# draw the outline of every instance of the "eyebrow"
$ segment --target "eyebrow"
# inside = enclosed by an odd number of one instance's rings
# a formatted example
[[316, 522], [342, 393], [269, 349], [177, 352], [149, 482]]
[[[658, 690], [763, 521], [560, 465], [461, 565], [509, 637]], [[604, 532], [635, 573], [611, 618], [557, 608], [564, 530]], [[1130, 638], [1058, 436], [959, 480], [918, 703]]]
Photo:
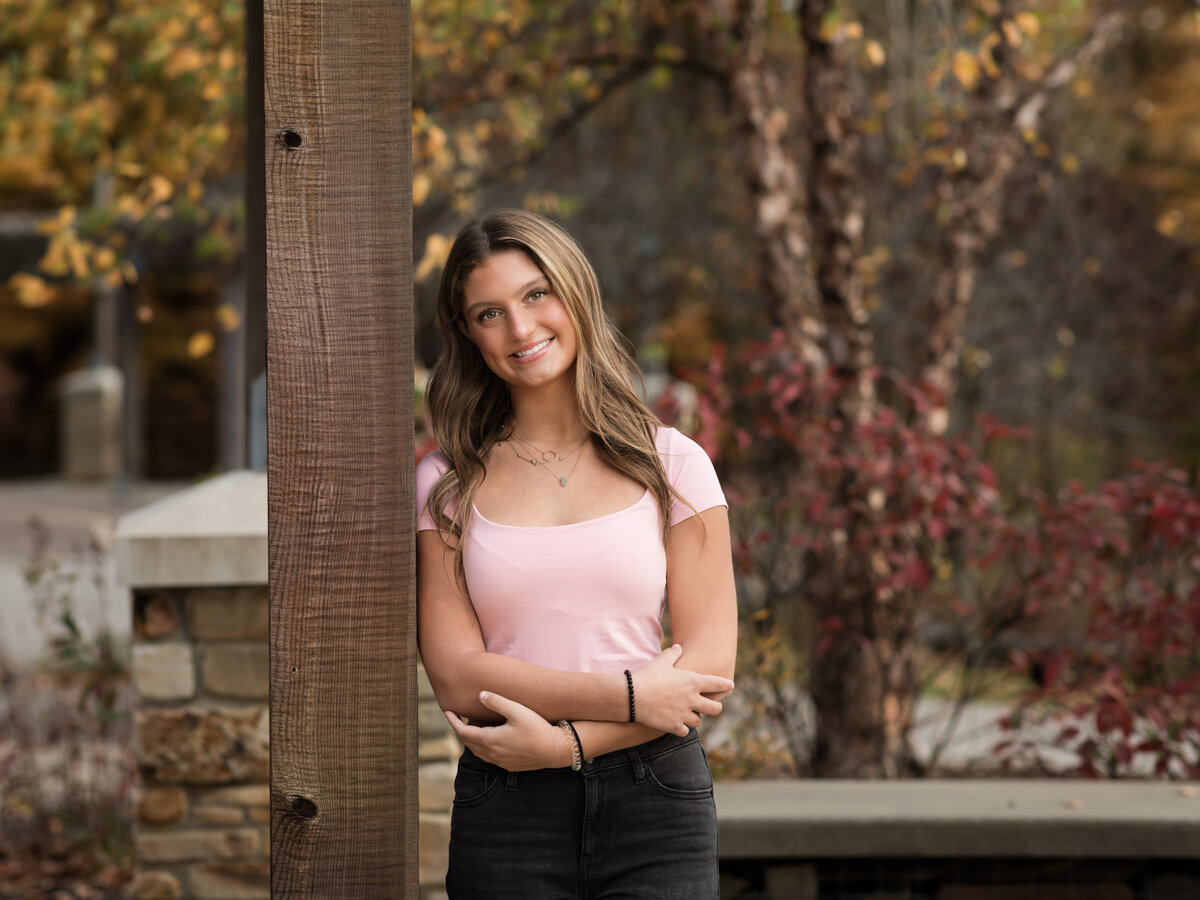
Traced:
[[[523, 295], [537, 285], [544, 283], [549, 286], [549, 278], [542, 274], [519, 287], [515, 292], [516, 295]], [[473, 304], [466, 309], [465, 314], [469, 316], [478, 308], [495, 305], [495, 301], [485, 300]]]

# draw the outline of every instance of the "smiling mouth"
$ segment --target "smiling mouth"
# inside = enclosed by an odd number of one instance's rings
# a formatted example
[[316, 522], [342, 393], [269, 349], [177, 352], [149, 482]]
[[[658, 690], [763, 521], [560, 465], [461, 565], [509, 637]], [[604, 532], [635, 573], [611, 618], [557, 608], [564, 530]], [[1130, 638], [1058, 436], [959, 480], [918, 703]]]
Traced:
[[515, 358], [523, 358], [538, 352], [547, 346], [551, 342], [552, 338], [548, 338], [530, 347], [511, 354]]

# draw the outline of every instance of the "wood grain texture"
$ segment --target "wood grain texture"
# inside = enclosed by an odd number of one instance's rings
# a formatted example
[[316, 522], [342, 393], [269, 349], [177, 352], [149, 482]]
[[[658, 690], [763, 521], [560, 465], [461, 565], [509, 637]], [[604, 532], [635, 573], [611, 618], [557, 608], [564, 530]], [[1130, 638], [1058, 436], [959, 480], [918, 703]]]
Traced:
[[272, 897], [391, 899], [417, 896], [417, 785], [413, 523], [410, 22], [409, 3], [386, 0], [267, 0], [264, 6], [264, 48], [267, 251], [268, 488], [270, 569]]

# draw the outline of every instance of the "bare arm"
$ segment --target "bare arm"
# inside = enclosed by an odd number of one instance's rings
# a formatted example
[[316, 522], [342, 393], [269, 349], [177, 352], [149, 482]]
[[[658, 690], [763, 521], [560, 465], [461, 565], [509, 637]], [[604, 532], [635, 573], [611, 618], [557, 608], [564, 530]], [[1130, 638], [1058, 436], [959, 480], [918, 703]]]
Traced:
[[[685, 649], [679, 664], [687, 669], [733, 680], [737, 643], [737, 603], [733, 572], [730, 532], [726, 507], [713, 507], [676, 524], [671, 530], [667, 551], [667, 598], [674, 640]], [[729, 694], [726, 690], [718, 693], [718, 698]]]

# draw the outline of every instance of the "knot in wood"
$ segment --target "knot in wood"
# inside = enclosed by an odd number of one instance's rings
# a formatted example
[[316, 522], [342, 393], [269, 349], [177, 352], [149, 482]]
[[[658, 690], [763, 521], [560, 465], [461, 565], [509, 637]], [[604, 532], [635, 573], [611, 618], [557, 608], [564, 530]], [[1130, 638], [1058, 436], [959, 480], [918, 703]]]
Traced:
[[301, 818], [310, 819], [315, 817], [317, 813], [317, 806], [311, 799], [301, 796], [294, 796], [291, 801], [291, 811]]

